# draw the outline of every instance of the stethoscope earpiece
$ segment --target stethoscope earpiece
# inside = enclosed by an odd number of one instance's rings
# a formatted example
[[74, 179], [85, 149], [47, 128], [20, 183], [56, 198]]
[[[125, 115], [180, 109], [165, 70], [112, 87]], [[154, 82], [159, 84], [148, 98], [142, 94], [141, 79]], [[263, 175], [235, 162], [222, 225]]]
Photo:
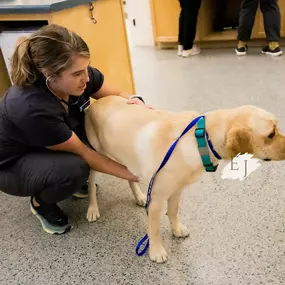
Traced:
[[[50, 76], [46, 77], [46, 85], [50, 92], [59, 100], [64, 103], [68, 106], [73, 106], [78, 104], [80, 99], [80, 97], [78, 98], [76, 102], [72, 103], [71, 104], [62, 98], [58, 97], [51, 89], [48, 84], [49, 79], [53, 76], [52, 75], [48, 75]], [[56, 82], [56, 80], [53, 81]]]

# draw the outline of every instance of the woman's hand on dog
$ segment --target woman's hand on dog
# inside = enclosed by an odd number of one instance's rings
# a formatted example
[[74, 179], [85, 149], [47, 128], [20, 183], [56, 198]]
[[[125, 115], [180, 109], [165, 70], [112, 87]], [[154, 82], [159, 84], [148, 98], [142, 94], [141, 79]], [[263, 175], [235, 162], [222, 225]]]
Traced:
[[139, 177], [136, 176], [128, 170], [126, 171], [129, 171], [129, 179], [126, 180], [130, 181], [135, 182], [140, 182], [140, 181]]
[[152, 107], [148, 105], [147, 105], [139, 99], [137, 98], [132, 98], [131, 100], [130, 98], [127, 102], [127, 104], [131, 104], [142, 105], [149, 109], [153, 109], [153, 107]]

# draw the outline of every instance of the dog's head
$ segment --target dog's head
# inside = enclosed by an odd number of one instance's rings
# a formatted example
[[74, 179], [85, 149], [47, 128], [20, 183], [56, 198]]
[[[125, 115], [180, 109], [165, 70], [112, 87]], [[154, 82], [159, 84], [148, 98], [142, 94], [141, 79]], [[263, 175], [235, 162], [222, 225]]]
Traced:
[[226, 149], [227, 158], [231, 158], [240, 153], [242, 154], [247, 153], [253, 154], [255, 158], [266, 160], [285, 160], [285, 138], [279, 131], [277, 127], [277, 122], [274, 116], [265, 110], [252, 106], [242, 106], [234, 110], [236, 111], [231, 122], [228, 127], [226, 138], [225, 151]]

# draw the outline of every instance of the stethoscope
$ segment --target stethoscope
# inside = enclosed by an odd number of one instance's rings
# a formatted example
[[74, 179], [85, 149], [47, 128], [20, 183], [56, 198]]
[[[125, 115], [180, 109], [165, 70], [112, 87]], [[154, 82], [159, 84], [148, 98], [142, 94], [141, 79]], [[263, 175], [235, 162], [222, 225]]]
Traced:
[[59, 100], [68, 106], [73, 106], [78, 104], [80, 100], [80, 97], [78, 98], [76, 102], [70, 103], [65, 100], [64, 99], [57, 96], [51, 89], [48, 84], [48, 80], [53, 76], [51, 75], [47, 77], [46, 80], [46, 85], [50, 92]]

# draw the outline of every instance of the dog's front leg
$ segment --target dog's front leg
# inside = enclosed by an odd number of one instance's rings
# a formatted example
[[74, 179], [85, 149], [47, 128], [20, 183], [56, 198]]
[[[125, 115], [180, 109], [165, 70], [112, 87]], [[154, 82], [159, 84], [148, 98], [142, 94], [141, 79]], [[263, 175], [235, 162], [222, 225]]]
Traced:
[[160, 219], [164, 201], [161, 197], [157, 196], [153, 196], [151, 200], [148, 211], [148, 232], [150, 245], [149, 250], [149, 255], [151, 260], [156, 262], [158, 263], [162, 263], [166, 261], [167, 259], [167, 254], [163, 246], [161, 241], [160, 230]]
[[143, 194], [138, 184], [139, 183], [129, 181], [129, 184], [131, 188], [137, 204], [140, 206], [145, 206], [146, 204], [146, 195]]
[[178, 215], [179, 204], [181, 196], [183, 189], [182, 189], [172, 194], [168, 200], [168, 208], [167, 213], [171, 227], [174, 236], [183, 238], [189, 236], [189, 232], [187, 228], [182, 224], [180, 223]]
[[96, 172], [94, 170], [90, 170], [89, 181], [88, 193], [89, 195], [89, 202], [87, 214], [87, 218], [89, 222], [93, 222], [97, 220], [100, 216], [99, 210], [97, 202], [97, 187], [95, 181]]

